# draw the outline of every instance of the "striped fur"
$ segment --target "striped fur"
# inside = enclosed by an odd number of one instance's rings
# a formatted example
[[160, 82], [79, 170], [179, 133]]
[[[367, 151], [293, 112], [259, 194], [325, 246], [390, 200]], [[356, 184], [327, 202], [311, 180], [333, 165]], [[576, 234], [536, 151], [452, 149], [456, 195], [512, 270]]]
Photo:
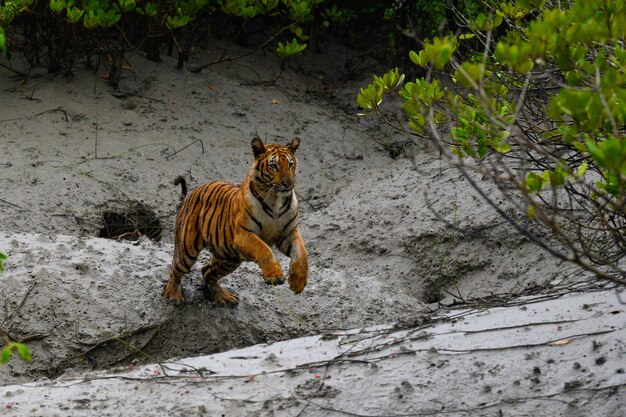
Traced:
[[[174, 256], [168, 282], [164, 292], [164, 296], [183, 303], [181, 279], [193, 266], [201, 250], [206, 247], [212, 254], [212, 260], [201, 269], [206, 287], [211, 297], [222, 304], [236, 305], [239, 301], [235, 294], [220, 286], [219, 280], [232, 272], [244, 261], [254, 261], [261, 267], [263, 278], [268, 285], [275, 285], [285, 283], [282, 268], [270, 248], [274, 246], [290, 258], [289, 285], [294, 293], [300, 293], [307, 283], [307, 253], [298, 228], [298, 205], [294, 190], [297, 162], [295, 154], [301, 139], [295, 138], [286, 146], [271, 144], [265, 145], [256, 137], [251, 143], [254, 156], [254, 161], [248, 175], [243, 183], [217, 181], [205, 184], [195, 189], [184, 198], [176, 220]], [[180, 177], [175, 182], [181, 185], [184, 195], [186, 191], [186, 181]]]

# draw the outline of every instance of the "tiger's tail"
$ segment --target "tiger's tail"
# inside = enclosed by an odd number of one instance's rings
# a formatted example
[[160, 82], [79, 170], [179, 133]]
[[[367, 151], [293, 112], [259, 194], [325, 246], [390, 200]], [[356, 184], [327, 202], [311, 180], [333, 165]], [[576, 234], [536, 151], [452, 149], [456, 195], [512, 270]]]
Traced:
[[185, 179], [182, 175], [178, 175], [174, 181], [174, 185], [180, 185], [181, 187], [181, 193], [177, 207], [180, 208], [188, 192], [187, 183]]

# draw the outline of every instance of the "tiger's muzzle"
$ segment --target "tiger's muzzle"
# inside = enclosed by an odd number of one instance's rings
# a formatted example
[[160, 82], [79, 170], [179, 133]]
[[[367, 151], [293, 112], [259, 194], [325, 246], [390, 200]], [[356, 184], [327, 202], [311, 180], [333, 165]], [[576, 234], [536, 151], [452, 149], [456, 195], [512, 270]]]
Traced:
[[279, 184], [275, 184], [273, 188], [274, 188], [275, 191], [280, 192], [288, 192], [293, 190], [295, 186], [293, 183], [289, 185]]

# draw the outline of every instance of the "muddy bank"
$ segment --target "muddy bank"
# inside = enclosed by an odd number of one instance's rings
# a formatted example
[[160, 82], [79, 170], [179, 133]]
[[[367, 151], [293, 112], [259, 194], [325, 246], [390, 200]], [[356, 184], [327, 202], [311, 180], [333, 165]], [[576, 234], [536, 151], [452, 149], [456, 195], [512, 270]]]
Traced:
[[625, 414], [624, 391], [626, 376], [623, 360], [626, 331], [624, 320], [623, 291], [593, 291], [587, 288], [585, 292], [517, 300], [506, 307], [474, 310], [461, 310], [417, 322], [407, 329], [382, 326], [362, 330], [329, 332], [325, 335], [292, 340], [269, 345], [259, 345], [224, 353], [104, 372], [68, 375], [60, 380], [0, 387], [0, 396], [5, 404], [4, 415], [59, 415], [78, 413], [85, 416], [149, 415], [207, 416], [212, 415], [304, 416], [365, 415], [500, 416], [555, 415], [582, 416], [616, 416]]
[[[167, 58], [159, 65], [135, 56], [118, 92], [110, 90], [96, 74], [78, 68], [73, 79], [35, 72], [26, 83], [0, 76], [4, 110], [0, 119], [0, 187], [1, 191], [0, 250], [9, 254], [0, 294], [3, 327], [16, 339], [28, 339], [36, 360], [28, 364], [14, 362], [0, 370], [4, 382], [58, 374], [69, 367], [100, 368], [134, 360], [203, 354], [320, 332], [394, 322], [457, 300], [507, 292], [515, 295], [550, 282], [580, 277], [550, 258], [515, 233], [472, 191], [455, 170], [448, 167], [424, 146], [404, 146], [402, 153], [392, 144], [407, 141], [378, 125], [375, 120], [356, 117], [354, 98], [360, 82], [354, 82], [354, 64], [366, 59], [335, 45], [328, 62], [304, 60], [296, 70], [287, 71], [276, 86], [265, 86], [257, 79], [271, 79], [279, 66], [274, 57], [254, 53], [239, 63], [213, 67], [199, 74], [174, 70], [175, 62]], [[311, 281], [303, 294], [295, 297], [286, 287], [266, 288], [255, 265], [247, 264], [224, 281], [241, 296], [241, 306], [234, 310], [222, 309], [205, 300], [195, 288], [201, 279], [197, 268], [184, 283], [188, 303], [177, 308], [160, 297], [171, 255], [172, 231], [179, 191], [171, 182], [178, 174], [191, 173], [191, 186], [215, 179], [240, 180], [246, 176], [251, 158], [250, 139], [257, 135], [269, 142], [286, 142], [295, 135], [301, 137], [297, 186], [302, 212], [301, 230], [310, 253]], [[126, 212], [139, 203], [155, 215], [161, 227], [159, 243], [143, 239], [139, 244], [98, 240], [107, 212]]]
[[[27, 340], [36, 360], [31, 363], [15, 361], [0, 369], [4, 382], [43, 376], [55, 376], [67, 367], [91, 368], [131, 362], [132, 358], [164, 360], [171, 357], [212, 353], [262, 342], [270, 342], [302, 335], [410, 318], [424, 308], [424, 303], [400, 293], [392, 293], [377, 281], [314, 266], [310, 269], [312, 279], [305, 294], [294, 295], [287, 286], [269, 287], [264, 284], [258, 266], [247, 263], [223, 281], [225, 285], [239, 294], [242, 303], [236, 309], [222, 307], [206, 299], [199, 287], [202, 281], [200, 271], [196, 270], [184, 282], [185, 304], [178, 307], [161, 296], [171, 260], [172, 244], [155, 244], [147, 239], [134, 243], [94, 238], [81, 239], [62, 235], [0, 234], [0, 246], [7, 249], [9, 256], [0, 293], [6, 315], [2, 327], [16, 340]], [[283, 266], [288, 268], [288, 259], [282, 257]]]

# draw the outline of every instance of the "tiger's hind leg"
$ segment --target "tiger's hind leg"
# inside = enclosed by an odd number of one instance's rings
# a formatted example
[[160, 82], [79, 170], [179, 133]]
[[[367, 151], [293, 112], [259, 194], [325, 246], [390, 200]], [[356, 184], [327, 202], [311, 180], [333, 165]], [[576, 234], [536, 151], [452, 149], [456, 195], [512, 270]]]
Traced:
[[218, 258], [214, 256], [209, 263], [202, 267], [202, 272], [207, 292], [209, 298], [214, 300], [221, 304], [232, 306], [236, 306], [239, 302], [238, 296], [234, 293], [224, 288], [219, 284], [219, 280], [223, 277], [233, 272], [240, 264], [240, 260], [235, 260], [222, 258]]
[[182, 288], [181, 281], [183, 276], [192, 268], [196, 261], [200, 250], [194, 247], [182, 247], [178, 240], [176, 240], [174, 251], [174, 255], [168, 281], [163, 293], [167, 298], [175, 301], [181, 303], [185, 301], [182, 292]]

